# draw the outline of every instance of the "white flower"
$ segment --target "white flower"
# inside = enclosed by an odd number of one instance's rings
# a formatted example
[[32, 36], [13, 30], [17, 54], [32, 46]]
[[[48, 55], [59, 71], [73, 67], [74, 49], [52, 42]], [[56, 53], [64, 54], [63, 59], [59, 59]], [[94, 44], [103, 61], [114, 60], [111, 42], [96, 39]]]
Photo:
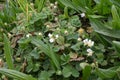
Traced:
[[48, 28], [52, 27], [50, 25], [46, 25], [47, 29]]
[[8, 25], [5, 21], [4, 25], [7, 26]]
[[41, 36], [43, 34], [40, 32], [37, 34]]
[[66, 34], [68, 34], [68, 31], [66, 30], [63, 32]]
[[0, 59], [0, 62], [2, 62], [2, 59]]
[[87, 44], [88, 44], [89, 47], [92, 47], [94, 44], [94, 42], [90, 40], [89, 40]]
[[56, 16], [54, 20], [57, 21], [58, 21], [58, 18]]
[[25, 36], [28, 38], [32, 35], [30, 33]]
[[80, 41], [83, 39], [79, 38], [76, 40]]
[[60, 28], [55, 29], [59, 31], [60, 31]]
[[54, 38], [50, 38], [49, 41], [51, 43], [52, 43], [56, 40]]
[[59, 36], [58, 33], [57, 35], [55, 35], [56, 40]]
[[30, 5], [34, 5], [34, 3], [30, 3]]
[[87, 45], [88, 43], [88, 39], [84, 39], [86, 40], [83, 40], [84, 45]]
[[85, 17], [85, 13], [82, 13], [80, 14], [82, 18]]
[[94, 41], [88, 40], [90, 39], [87, 39], [83, 40], [84, 45], [88, 45], [86, 46], [90, 47], [94, 46]]
[[53, 6], [54, 9], [57, 9], [57, 6]]
[[50, 6], [53, 7], [54, 5], [55, 4], [51, 3]]
[[92, 56], [93, 52], [90, 48], [88, 49], [87, 50], [88, 54], [86, 55], [91, 56]]
[[8, 35], [9, 38], [12, 37], [12, 36], [9, 32]]
[[56, 5], [59, 3], [56, 1], [55, 4]]
[[49, 38], [52, 38], [54, 36], [50, 33], [48, 34]]

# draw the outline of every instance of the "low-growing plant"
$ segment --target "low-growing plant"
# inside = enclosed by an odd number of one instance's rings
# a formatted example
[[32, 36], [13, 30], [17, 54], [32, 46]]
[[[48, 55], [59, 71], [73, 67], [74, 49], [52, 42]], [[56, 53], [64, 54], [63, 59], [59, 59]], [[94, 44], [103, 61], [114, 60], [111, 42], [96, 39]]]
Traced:
[[[13, 80], [11, 79], [20, 80], [120, 80], [119, 74], [120, 70], [119, 65], [119, 54], [120, 50], [119, 33], [119, 25], [120, 27], [119, 18], [119, 1], [115, 0], [116, 1], [110, 0], [22, 0], [12, 0], [7, 3], [5, 10], [0, 12], [0, 52], [0, 79], [4, 79]], [[11, 13], [6, 13], [8, 11]]]

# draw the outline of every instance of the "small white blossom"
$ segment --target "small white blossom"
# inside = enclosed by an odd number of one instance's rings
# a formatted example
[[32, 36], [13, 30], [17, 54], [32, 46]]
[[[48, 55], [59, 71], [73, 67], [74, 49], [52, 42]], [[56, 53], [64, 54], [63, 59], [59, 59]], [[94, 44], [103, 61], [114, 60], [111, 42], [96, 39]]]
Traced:
[[84, 45], [88, 45], [86, 46], [90, 47], [94, 46], [94, 41], [88, 39], [84, 39], [86, 40], [83, 40]]
[[54, 5], [55, 4], [51, 3], [50, 6], [53, 7]]
[[57, 21], [58, 21], [58, 18], [56, 16], [54, 20]]
[[26, 36], [28, 39], [31, 35], [32, 34], [27, 34]]
[[51, 43], [52, 43], [56, 40], [54, 38], [50, 38], [49, 41]]
[[7, 26], [8, 25], [5, 21], [4, 25]]
[[54, 36], [50, 33], [48, 34], [49, 38], [52, 38]]
[[60, 28], [55, 29], [59, 31], [60, 31]]
[[92, 47], [94, 44], [94, 42], [90, 40], [89, 40], [87, 44], [88, 44], [89, 47]]
[[41, 36], [43, 34], [40, 32], [37, 34]]
[[84, 45], [87, 45], [88, 43], [88, 39], [84, 39], [86, 40], [83, 40]]
[[80, 41], [83, 39], [79, 38], [76, 40]]
[[31, 6], [34, 6], [34, 3], [30, 3]]
[[56, 40], [59, 36], [58, 33], [57, 35], [55, 35]]
[[56, 5], [59, 3], [56, 1], [55, 4]]
[[12, 37], [13, 36], [9, 33], [8, 32], [8, 37]]
[[68, 34], [68, 31], [66, 30], [63, 32], [66, 34]]
[[90, 48], [88, 49], [87, 50], [88, 54], [86, 55], [91, 56], [92, 56], [93, 52]]
[[53, 6], [54, 9], [57, 9], [57, 6]]
[[46, 25], [47, 29], [48, 28], [52, 27], [50, 25]]
[[80, 14], [82, 18], [85, 17], [85, 13], [82, 13]]

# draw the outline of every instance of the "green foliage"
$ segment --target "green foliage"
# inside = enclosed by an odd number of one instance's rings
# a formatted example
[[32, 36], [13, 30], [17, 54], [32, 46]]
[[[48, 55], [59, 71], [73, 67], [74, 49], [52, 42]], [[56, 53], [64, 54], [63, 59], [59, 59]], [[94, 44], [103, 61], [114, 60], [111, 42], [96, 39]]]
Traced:
[[41, 49], [41, 51], [45, 53], [52, 61], [54, 65], [57, 69], [58, 71], [60, 68], [60, 64], [58, 60], [57, 56], [54, 52], [51, 46], [49, 45], [51, 44], [46, 44], [40, 40], [38, 39], [33, 39], [32, 42], [34, 44]]
[[120, 64], [119, 60], [120, 54], [120, 35], [119, 37], [120, 31], [120, 4], [119, 0], [11, 0], [6, 2], [4, 8], [0, 12], [0, 74], [0, 80], [4, 80], [5, 78], [9, 79], [13, 78], [16, 80], [37, 80], [35, 79], [42, 80], [119, 80], [120, 70], [119, 66]]
[[117, 11], [117, 10], [114, 5], [113, 5], [111, 10], [113, 18], [113, 22], [112, 25], [113, 23], [113, 28], [116, 29], [120, 29], [119, 26], [120, 28], [120, 22], [119, 24], [120, 19], [119, 15]]
[[120, 53], [120, 42], [116, 41], [113, 41], [113, 44], [118, 54]]
[[78, 11], [79, 12], [80, 11], [85, 12], [90, 11], [90, 10], [92, 3], [91, 4], [92, 0], [85, 0], [81, 1], [77, 0], [59, 0], [60, 2], [66, 6], [74, 9]]
[[85, 80], [88, 80], [90, 76], [91, 72], [91, 66], [85, 66], [85, 68], [83, 70], [83, 78], [81, 79]]
[[44, 7], [44, 4], [46, 0], [35, 0], [35, 6], [36, 6], [38, 11], [41, 12], [43, 7]]
[[96, 73], [100, 78], [105, 79], [113, 78], [116, 74], [117, 73], [113, 70], [107, 69], [96, 69]]
[[8, 69], [0, 68], [0, 73], [1, 73], [15, 79], [22, 80], [29, 80], [27, 79], [32, 80], [37, 80], [31, 76], [25, 74], [14, 70]]
[[[109, 26], [105, 25], [101, 22], [95, 19], [89, 19], [91, 20], [91, 24], [94, 29], [96, 32], [101, 34], [107, 36], [115, 38], [120, 38], [119, 36], [120, 30], [118, 29], [119, 30], [111, 29], [109, 28], [112, 26], [108, 27]], [[112, 33], [111, 34], [111, 32], [112, 32]]]
[[79, 72], [77, 70], [70, 66], [66, 66], [64, 67], [62, 72], [64, 77], [66, 77], [66, 78], [71, 76], [71, 75], [75, 77], [78, 77], [79, 76]]
[[4, 52], [7, 64], [9, 69], [14, 69], [13, 61], [12, 57], [13, 53], [12, 55], [12, 50], [10, 44], [10, 42], [6, 35], [4, 33]]

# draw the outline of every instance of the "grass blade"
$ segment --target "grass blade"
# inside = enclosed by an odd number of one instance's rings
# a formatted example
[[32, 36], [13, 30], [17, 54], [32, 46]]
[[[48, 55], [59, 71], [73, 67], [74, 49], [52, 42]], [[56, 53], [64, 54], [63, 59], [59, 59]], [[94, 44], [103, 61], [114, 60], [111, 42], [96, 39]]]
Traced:
[[[115, 38], [119, 38], [120, 39], [119, 33], [120, 35], [120, 30], [119, 29], [117, 30], [107, 28], [106, 25], [105, 25], [101, 22], [96, 19], [90, 19], [90, 23], [93, 28], [95, 31], [96, 32], [103, 35]], [[111, 32], [112, 32], [112, 33], [111, 34]]]
[[10, 42], [6, 35], [4, 33], [4, 52], [7, 64], [10, 69], [13, 69], [14, 67], [12, 59], [12, 53], [11, 49]]
[[60, 64], [55, 53], [54, 52], [52, 48], [49, 44], [46, 44], [42, 41], [38, 39], [33, 39], [32, 43], [41, 49], [41, 51], [45, 53], [51, 60], [54, 64], [54, 65], [59, 71], [60, 67]]
[[8, 69], [0, 68], [0, 73], [8, 76], [9, 77], [20, 80], [38, 80], [34, 78], [33, 77], [20, 72], [14, 70]]
[[115, 6], [113, 5], [111, 10], [113, 18], [113, 28], [116, 29], [120, 29], [120, 19], [119, 14]]

